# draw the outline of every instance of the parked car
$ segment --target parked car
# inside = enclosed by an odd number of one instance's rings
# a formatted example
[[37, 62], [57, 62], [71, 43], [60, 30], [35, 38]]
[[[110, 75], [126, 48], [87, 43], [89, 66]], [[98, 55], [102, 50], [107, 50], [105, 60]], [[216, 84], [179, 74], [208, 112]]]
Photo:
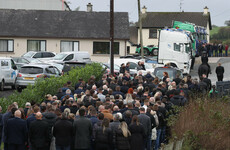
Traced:
[[64, 63], [62, 62], [71, 61], [86, 62], [91, 62], [90, 56], [88, 52], [84, 52], [83, 51], [79, 52], [62, 52], [58, 54], [50, 60], [46, 62], [49, 62], [47, 63], [51, 62]]
[[[133, 75], [138, 73], [138, 69], [137, 71], [138, 66], [138, 62], [142, 60], [127, 58], [121, 58], [119, 59], [114, 59], [114, 63], [119, 66], [121, 66], [122, 62], [123, 63], [125, 64], [129, 62], [130, 64], [130, 74]], [[144, 63], [145, 67], [146, 70], [141, 70], [143, 74], [143, 75], [147, 74], [148, 71], [152, 72], [150, 73], [153, 74], [154, 70], [153, 65], [149, 63]]]
[[18, 71], [16, 66], [13, 60], [11, 59], [13, 58], [1, 57], [0, 58], [0, 90], [3, 91], [5, 86], [12, 86], [13, 90], [15, 88], [16, 78]]
[[43, 63], [39, 60], [34, 58], [24, 57], [12, 57], [12, 59], [15, 63], [17, 67], [17, 69], [20, 69], [23, 65], [33, 63]]
[[172, 80], [176, 78], [178, 74], [180, 77], [181, 78], [183, 78], [183, 72], [177, 68], [169, 67], [159, 67], [155, 68], [155, 69], [153, 73], [154, 76], [160, 78], [158, 79], [163, 79], [163, 72], [167, 72], [168, 74], [170, 79]]
[[[107, 75], [110, 74], [110, 64], [106, 63], [102, 63], [102, 66], [105, 70], [106, 68], [105, 72]], [[114, 72], [115, 76], [118, 76], [120, 71], [120, 67], [118, 65], [114, 64]]]
[[42, 52], [30, 51], [22, 55], [22, 57], [27, 57], [32, 58], [43, 59], [46, 58], [44, 59], [49, 59], [55, 56], [55, 53], [51, 52]]
[[68, 62], [64, 62], [62, 72], [64, 74], [68, 72], [73, 68], [80, 67], [85, 67], [86, 64], [90, 64], [93, 62], [84, 62], [70, 61], [66, 61]]
[[53, 76], [57, 77], [61, 75], [61, 73], [55, 66], [48, 64], [28, 64], [21, 67], [17, 76], [16, 85], [17, 89], [19, 92], [24, 88], [28, 86], [29, 84], [34, 85], [36, 80], [36, 79], [41, 78], [45, 78]]

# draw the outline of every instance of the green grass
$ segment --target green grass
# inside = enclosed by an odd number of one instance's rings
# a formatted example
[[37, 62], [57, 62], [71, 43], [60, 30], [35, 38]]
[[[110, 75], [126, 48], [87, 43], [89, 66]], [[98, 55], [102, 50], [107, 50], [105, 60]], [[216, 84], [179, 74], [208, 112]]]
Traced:
[[221, 27], [213, 27], [211, 31], [210, 29], [210, 34], [211, 36], [218, 33], [218, 32]]

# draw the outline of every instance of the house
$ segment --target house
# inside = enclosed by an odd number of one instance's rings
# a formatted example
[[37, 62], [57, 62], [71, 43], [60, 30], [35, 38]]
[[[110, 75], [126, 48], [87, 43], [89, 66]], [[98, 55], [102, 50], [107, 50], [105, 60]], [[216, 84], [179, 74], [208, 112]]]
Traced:
[[[81, 11], [59, 11], [37, 10], [23, 10], [1, 9], [0, 12], [0, 56], [17, 57], [29, 51], [49, 51], [57, 53], [69, 51], [88, 51], [93, 61], [108, 62], [110, 55], [110, 12], [94, 12], [89, 10], [85, 12]], [[129, 38], [129, 21], [127, 12], [114, 12], [114, 45], [115, 57], [126, 55], [126, 42]]]
[[0, 9], [21, 9], [38, 10], [65, 10], [69, 11], [70, 9], [70, 8], [65, 0], [0, 0]]
[[[210, 12], [209, 12], [207, 7], [204, 8], [204, 12], [147, 12], [147, 8], [143, 6], [142, 11], [142, 28], [143, 42], [143, 46], [154, 45], [158, 45], [158, 42], [159, 34], [158, 30], [167, 27], [167, 28], [171, 28], [173, 24], [173, 21], [189, 22], [202, 27], [206, 28], [207, 33], [206, 38], [209, 43], [210, 39], [210, 30], [212, 29], [211, 22]], [[137, 27], [137, 31], [133, 30], [133, 32], [137, 32], [137, 40], [132, 41], [130, 42], [135, 43], [132, 45], [138, 44], [140, 43], [139, 24], [137, 24], [136, 29]], [[129, 44], [130, 48], [128, 48], [133, 50], [135, 46], [131, 47]], [[131, 36], [135, 36], [135, 34], [134, 33], [130, 33]], [[134, 39], [136, 38], [132, 37], [130, 37], [130, 39]], [[130, 53], [135, 53], [135, 51], [131, 51]]]

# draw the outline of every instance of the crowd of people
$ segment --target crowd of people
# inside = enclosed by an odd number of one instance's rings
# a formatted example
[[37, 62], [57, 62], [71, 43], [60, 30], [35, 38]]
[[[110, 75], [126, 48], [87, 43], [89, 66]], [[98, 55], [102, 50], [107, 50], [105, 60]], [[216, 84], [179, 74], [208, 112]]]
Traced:
[[[141, 71], [136, 75], [132, 77], [126, 68], [123, 73], [116, 77], [112, 75], [103, 75], [100, 81], [96, 81], [93, 75], [87, 83], [80, 78], [76, 86], [69, 82], [59, 88], [58, 92], [54, 95], [47, 94], [42, 103], [28, 102], [25, 104], [25, 108], [19, 108], [16, 102], [10, 105], [5, 113], [0, 115], [1, 123], [1, 130], [2, 138], [1, 140], [4, 144], [4, 150], [23, 150], [27, 149], [34, 150], [71, 150], [75, 149], [96, 150], [144, 150], [159, 149], [161, 145], [167, 143], [170, 136], [170, 129], [167, 123], [167, 119], [173, 112], [174, 106], [185, 106], [192, 92], [199, 93], [209, 92], [212, 88], [210, 81], [204, 75], [202, 80], [198, 82], [198, 79], [192, 79], [190, 75], [186, 76], [183, 80], [178, 77], [171, 81], [166, 71], [164, 74], [164, 79], [153, 78], [149, 73], [142, 75]], [[215, 96], [215, 88], [211, 94]]]
[[218, 43], [204, 43], [203, 46], [204, 44], [203, 48], [201, 45], [200, 48], [200, 52], [205, 51], [206, 51], [209, 57], [228, 57], [229, 46], [226, 43], [225, 45], [221, 43], [217, 44]]

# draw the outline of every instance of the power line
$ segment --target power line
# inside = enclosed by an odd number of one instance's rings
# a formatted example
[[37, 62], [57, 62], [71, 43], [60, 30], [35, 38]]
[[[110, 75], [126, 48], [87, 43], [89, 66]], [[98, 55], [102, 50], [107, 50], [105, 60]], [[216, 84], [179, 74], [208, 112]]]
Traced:
[[211, 17], [213, 18], [219, 16], [228, 11], [230, 11], [230, 9], [226, 9], [228, 10], [225, 10], [219, 14], [214, 16]]

